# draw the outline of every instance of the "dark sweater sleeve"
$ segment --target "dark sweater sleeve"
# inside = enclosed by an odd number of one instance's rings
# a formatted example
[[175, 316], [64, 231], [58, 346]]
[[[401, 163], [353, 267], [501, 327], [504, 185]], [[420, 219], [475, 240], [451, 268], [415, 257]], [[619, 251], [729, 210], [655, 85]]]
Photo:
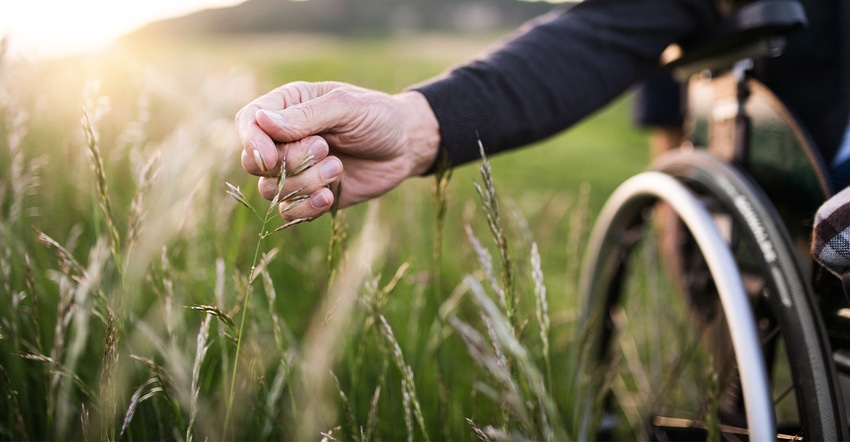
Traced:
[[661, 53], [669, 45], [699, 31], [716, 19], [711, 0], [587, 0], [565, 11], [557, 10], [530, 23], [497, 49], [484, 57], [452, 70], [443, 76], [415, 87], [427, 98], [440, 124], [441, 149], [450, 166], [465, 163], [479, 158], [478, 139], [482, 142], [488, 155], [541, 140], [564, 129], [600, 108], [622, 93], [632, 84], [656, 68]]

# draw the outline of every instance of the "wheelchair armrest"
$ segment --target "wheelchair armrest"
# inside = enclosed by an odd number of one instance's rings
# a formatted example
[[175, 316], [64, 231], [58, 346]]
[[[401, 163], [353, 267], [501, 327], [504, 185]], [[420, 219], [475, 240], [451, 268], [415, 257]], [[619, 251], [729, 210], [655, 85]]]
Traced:
[[767, 55], [778, 56], [784, 48], [785, 36], [803, 28], [808, 24], [804, 9], [797, 0], [759, 0], [740, 8], [709, 31], [679, 44], [682, 55], [666, 64], [666, 68], [692, 73], [707, 69], [721, 69], [730, 67], [737, 61], [744, 58]]

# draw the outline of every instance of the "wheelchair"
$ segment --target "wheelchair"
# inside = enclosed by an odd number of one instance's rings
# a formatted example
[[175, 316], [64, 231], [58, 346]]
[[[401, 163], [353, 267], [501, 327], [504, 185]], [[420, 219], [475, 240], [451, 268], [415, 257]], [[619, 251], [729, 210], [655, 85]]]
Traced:
[[834, 193], [826, 167], [806, 132], [770, 91], [750, 75], [753, 57], [780, 52], [786, 35], [806, 24], [803, 10], [794, 0], [756, 1], [741, 9], [714, 32], [668, 65], [688, 78], [691, 95], [711, 91], [711, 100], [690, 98], [692, 143], [657, 158], [647, 171], [629, 179], [613, 193], [599, 215], [590, 238], [582, 274], [584, 357], [583, 383], [589, 384], [581, 427], [581, 439], [696, 440], [848, 440], [847, 412], [850, 380], [850, 301], [839, 279], [812, 261], [808, 250], [813, 216], [818, 207]]

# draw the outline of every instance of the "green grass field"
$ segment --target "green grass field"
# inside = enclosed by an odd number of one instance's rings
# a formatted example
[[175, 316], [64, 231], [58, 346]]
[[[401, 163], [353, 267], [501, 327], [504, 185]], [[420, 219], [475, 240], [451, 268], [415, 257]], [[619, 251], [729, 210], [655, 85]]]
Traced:
[[[89, 438], [143, 440], [417, 439], [561, 439], [574, 437], [581, 383], [575, 361], [580, 348], [576, 287], [583, 244], [593, 215], [618, 183], [643, 168], [648, 161], [645, 137], [630, 125], [628, 98], [613, 104], [564, 134], [528, 148], [492, 158], [493, 197], [501, 215], [492, 230], [508, 239], [498, 248], [474, 184], [488, 188], [477, 164], [459, 167], [436, 199], [434, 177], [411, 180], [380, 200], [258, 239], [258, 234], [281, 224], [274, 213], [263, 222], [268, 206], [239, 165], [240, 148], [231, 120], [238, 109], [259, 94], [287, 81], [336, 79], [395, 93], [475, 54], [496, 38], [436, 36], [348, 42], [316, 36], [279, 36], [124, 46], [97, 55], [47, 62], [3, 61], [0, 70], [0, 321], [0, 440]], [[260, 217], [228, 195], [227, 181], [238, 187]], [[444, 215], [437, 215], [441, 198], [447, 203]]]

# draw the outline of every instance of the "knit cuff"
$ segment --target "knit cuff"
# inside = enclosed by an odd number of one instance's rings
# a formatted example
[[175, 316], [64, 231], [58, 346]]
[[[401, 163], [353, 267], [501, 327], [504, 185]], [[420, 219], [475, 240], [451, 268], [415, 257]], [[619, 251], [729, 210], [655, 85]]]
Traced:
[[454, 72], [450, 76], [412, 88], [424, 95], [428, 101], [439, 123], [441, 140], [439, 154], [436, 161], [425, 174], [433, 174], [442, 161], [448, 166], [457, 166], [480, 158], [478, 144], [480, 139], [486, 149], [492, 133], [486, 104], [479, 91], [469, 83], [462, 80], [460, 74]]

